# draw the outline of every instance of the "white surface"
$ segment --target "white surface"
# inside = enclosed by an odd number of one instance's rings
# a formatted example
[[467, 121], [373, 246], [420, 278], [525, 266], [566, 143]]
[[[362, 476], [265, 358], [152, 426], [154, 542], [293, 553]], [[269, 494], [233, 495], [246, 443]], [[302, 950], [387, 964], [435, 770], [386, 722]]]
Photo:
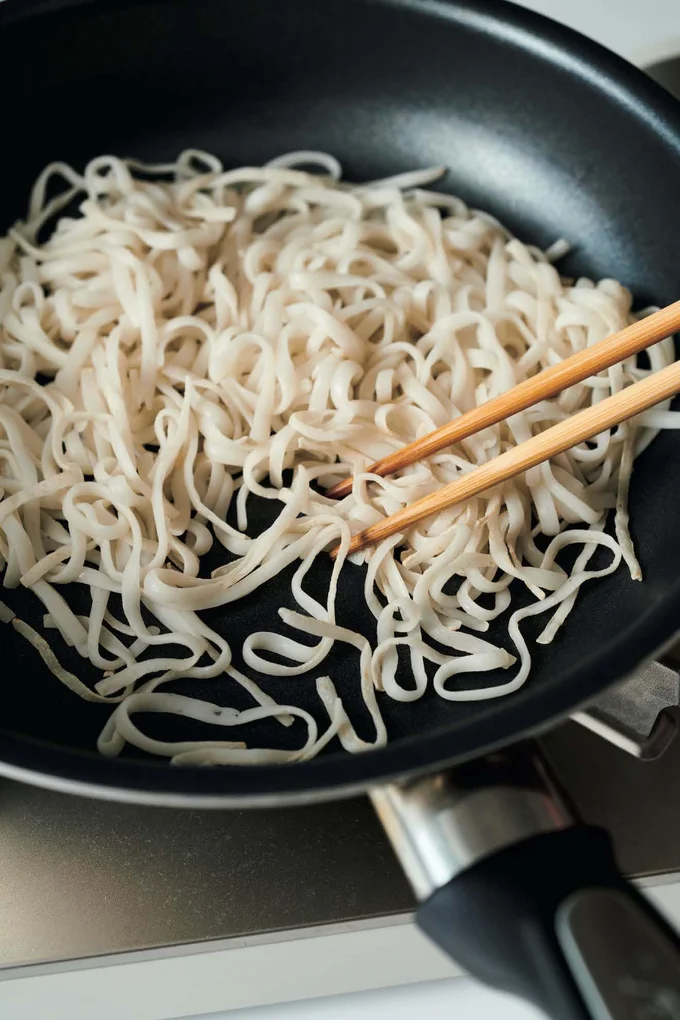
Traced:
[[[479, 988], [467, 979], [450, 977], [456, 969], [408, 923], [371, 930], [255, 945], [245, 940], [233, 947], [146, 961], [130, 959], [63, 972], [33, 970], [0, 981], [0, 1017], [7, 1020], [163, 1020], [200, 1013], [212, 1020], [380, 1020], [413, 1020], [414, 1016], [429, 1020], [536, 1020], [538, 1013], [514, 1000]], [[680, 53], [680, 0], [523, 0], [524, 5], [569, 24], [638, 64], [649, 63]], [[680, 926], [680, 885], [657, 887], [649, 893], [675, 924]], [[335, 993], [367, 988], [383, 990], [341, 995]], [[261, 1004], [287, 1001], [287, 1005], [267, 1006]], [[256, 1002], [260, 1007], [241, 1009]], [[304, 996], [307, 1002], [291, 1002]]]
[[[295, 938], [264, 940], [240, 939], [187, 952], [183, 946], [177, 955], [140, 959], [136, 953], [92, 962], [85, 969], [31, 968], [0, 974], [0, 1017], [4, 1020], [161, 1020], [200, 1013], [274, 1003], [451, 977], [461, 972], [407, 920], [365, 930], [318, 934], [310, 930]], [[245, 1012], [250, 1020], [259, 1020], [260, 1009]]]
[[680, 5], [677, 0], [514, 0], [519, 4], [560, 21], [585, 34], [630, 60], [641, 65], [655, 62], [680, 53]]
[[230, 1020], [350, 1020], [412, 1020], [419, 1017], [425, 1020], [546, 1020], [539, 1011], [526, 1007], [515, 998], [483, 989], [466, 977], [380, 991], [348, 995], [256, 1010], [246, 1010], [217, 1015], [206, 1015], [191, 1020], [219, 1020], [219, 1015]]

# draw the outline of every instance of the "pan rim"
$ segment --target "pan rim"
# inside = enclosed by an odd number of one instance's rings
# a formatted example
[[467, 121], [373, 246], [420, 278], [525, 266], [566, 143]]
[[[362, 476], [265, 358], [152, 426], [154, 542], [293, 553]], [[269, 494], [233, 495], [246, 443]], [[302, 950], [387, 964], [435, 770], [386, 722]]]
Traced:
[[[242, 766], [230, 768], [169, 767], [166, 761], [107, 760], [92, 752], [70, 749], [0, 730], [0, 775], [55, 790], [120, 801], [162, 805], [213, 808], [281, 805], [348, 796], [396, 778], [431, 771], [489, 751], [529, 733], [543, 731], [593, 697], [592, 683], [587, 670], [545, 695], [536, 687], [527, 699], [520, 690], [508, 698], [499, 698], [477, 719], [443, 726], [426, 734], [413, 734], [359, 756], [341, 752], [287, 768], [280, 765]], [[542, 15], [502, 0], [345, 0], [354, 5], [408, 10], [422, 17], [471, 26], [477, 30], [511, 42], [518, 52], [529, 49], [548, 63], [565, 67], [630, 111], [639, 123], [652, 129], [675, 154], [680, 157], [680, 106], [664, 89], [631, 64], [585, 36]], [[680, 593], [680, 578], [640, 637], [636, 630], [624, 635], [613, 656], [600, 653], [596, 658], [600, 682], [598, 691], [629, 675], [671, 639], [677, 628]], [[0, 27], [97, 3], [111, 7], [144, 5], [148, 0], [6, 0], [0, 7]]]

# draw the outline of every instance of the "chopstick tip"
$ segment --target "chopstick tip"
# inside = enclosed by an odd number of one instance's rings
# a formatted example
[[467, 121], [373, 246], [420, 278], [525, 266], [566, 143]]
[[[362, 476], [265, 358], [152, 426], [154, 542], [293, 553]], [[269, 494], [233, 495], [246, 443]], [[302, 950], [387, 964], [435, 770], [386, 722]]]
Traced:
[[351, 492], [352, 486], [352, 479], [350, 478], [337, 483], [326, 490], [325, 495], [329, 498], [338, 499], [343, 498]]
[[[348, 556], [366, 547], [366, 545], [370, 544], [370, 537], [367, 538], [366, 533], [362, 531], [352, 537], [347, 550], [347, 556]], [[330, 551], [330, 556], [333, 561], [336, 560], [341, 548], [340, 543]]]

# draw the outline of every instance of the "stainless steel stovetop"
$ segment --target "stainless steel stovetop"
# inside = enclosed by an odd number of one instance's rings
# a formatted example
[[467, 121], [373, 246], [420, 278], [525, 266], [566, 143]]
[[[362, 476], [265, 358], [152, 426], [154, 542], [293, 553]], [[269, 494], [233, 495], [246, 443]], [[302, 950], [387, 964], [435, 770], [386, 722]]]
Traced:
[[[5, 781], [0, 784], [0, 908], [0, 968], [75, 960], [89, 957], [281, 932], [294, 933], [311, 926], [368, 923], [373, 919], [404, 914], [414, 907], [413, 897], [368, 801], [362, 798], [306, 807], [253, 811], [190, 811], [104, 803]], [[541, 741], [562, 785], [584, 819], [604, 825], [614, 836], [621, 865], [628, 874], [646, 878], [680, 871], [680, 740], [674, 741], [656, 761], [641, 761], [572, 721]], [[677, 691], [676, 673], [660, 670]]]
[[[402, 915], [414, 906], [412, 895], [367, 800], [359, 799], [309, 807], [242, 812], [187, 811], [103, 803], [6, 782], [0, 784], [0, 915], [0, 965], [4, 968], [253, 935], [345, 922], [364, 923], [384, 915]], [[631, 875], [650, 877], [680, 871], [680, 740], [655, 762], [640, 762], [571, 722], [543, 741], [558, 775], [584, 819], [604, 825], [613, 833], [622, 869]]]

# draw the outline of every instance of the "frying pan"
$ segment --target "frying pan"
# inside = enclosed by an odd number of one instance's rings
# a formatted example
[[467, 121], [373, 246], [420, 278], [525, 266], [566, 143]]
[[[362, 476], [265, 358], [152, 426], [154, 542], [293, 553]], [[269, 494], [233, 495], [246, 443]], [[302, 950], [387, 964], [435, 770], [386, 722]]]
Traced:
[[[499, 0], [246, 0], [7, 0], [0, 7], [0, 59], [4, 136], [0, 220], [4, 227], [24, 211], [29, 184], [45, 163], [56, 158], [79, 164], [102, 151], [164, 162], [188, 146], [215, 151], [229, 165], [261, 162], [290, 149], [323, 149], [339, 156], [350, 179], [360, 180], [431, 164], [450, 167], [445, 186], [472, 205], [491, 211], [524, 239], [543, 245], [564, 236], [574, 247], [560, 268], [567, 275], [614, 276], [631, 288], [639, 305], [677, 300], [679, 284], [680, 107], [632, 66], [567, 29]], [[573, 824], [529, 743], [498, 751], [545, 728], [639, 666], [673, 635], [680, 622], [680, 543], [677, 536], [680, 440], [676, 432], [658, 437], [636, 465], [630, 504], [633, 534], [646, 577], [640, 585], [620, 571], [584, 589], [568, 622], [550, 647], [536, 646], [532, 678], [508, 698], [455, 704], [427, 695], [415, 703], [383, 705], [391, 742], [384, 748], [354, 757], [336, 749], [301, 765], [233, 768], [172, 768], [139, 755], [108, 762], [92, 750], [107, 710], [78, 700], [47, 674], [35, 653], [9, 627], [2, 631], [3, 693], [0, 738], [0, 771], [9, 776], [75, 792], [152, 804], [228, 807], [306, 801], [368, 790], [421, 899], [418, 922], [475, 975], [525, 996], [561, 1018], [628, 1016], [633, 1008], [659, 1009], [680, 991], [678, 940], [617, 876], [606, 834]], [[265, 592], [210, 619], [238, 648], [247, 633], [273, 625], [289, 596], [285, 574]], [[371, 737], [356, 692], [357, 662], [345, 648], [323, 666], [334, 678], [360, 733]], [[362, 571], [345, 568], [338, 616], [371, 633], [361, 593]], [[295, 703], [319, 712], [309, 679], [288, 680]], [[24, 593], [2, 595], [30, 623], [41, 616]], [[195, 685], [196, 695], [234, 703], [234, 691]], [[254, 736], [281, 743], [280, 727], [270, 721]], [[170, 740], [172, 722], [152, 720]], [[83, 672], [61, 647], [64, 664]], [[313, 583], [324, 586], [324, 565]]]

